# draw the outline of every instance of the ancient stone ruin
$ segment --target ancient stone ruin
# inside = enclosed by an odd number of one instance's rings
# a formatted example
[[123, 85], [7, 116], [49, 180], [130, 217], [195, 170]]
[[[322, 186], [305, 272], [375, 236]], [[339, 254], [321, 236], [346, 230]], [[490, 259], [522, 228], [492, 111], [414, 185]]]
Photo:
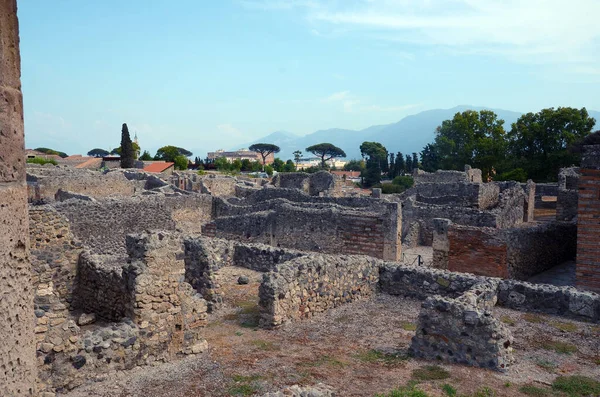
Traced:
[[[207, 352], [206, 329], [213, 315], [224, 309], [227, 291], [221, 277], [230, 267], [248, 269], [262, 274], [257, 293], [259, 321], [254, 325], [277, 332], [289, 325], [326, 315], [334, 308], [383, 295], [417, 298], [423, 302], [410, 350], [414, 357], [508, 372], [514, 360], [512, 348], [518, 339], [494, 313], [495, 306], [599, 323], [600, 291], [599, 230], [600, 145], [586, 147], [580, 169], [561, 169], [558, 185], [519, 184], [515, 182], [483, 183], [480, 170], [468, 167], [463, 171], [415, 172], [415, 186], [400, 195], [361, 196], [348, 192], [341, 180], [328, 172], [281, 174], [271, 181], [183, 172], [161, 177], [136, 170], [111, 170], [106, 173], [63, 166], [25, 166], [16, 1], [0, 1], [0, 90], [4, 99], [0, 116], [0, 273], [0, 311], [4, 325], [0, 332], [0, 396], [41, 395], [51, 397], [96, 380], [104, 373], [167, 362]], [[526, 282], [530, 277], [576, 257], [578, 287]], [[403, 261], [403, 246], [407, 250], [418, 246], [432, 250], [432, 262], [417, 267]], [[305, 388], [294, 386], [274, 395], [334, 395], [326, 385]], [[536, 220], [535, 210], [551, 205], [557, 209], [553, 219]]]

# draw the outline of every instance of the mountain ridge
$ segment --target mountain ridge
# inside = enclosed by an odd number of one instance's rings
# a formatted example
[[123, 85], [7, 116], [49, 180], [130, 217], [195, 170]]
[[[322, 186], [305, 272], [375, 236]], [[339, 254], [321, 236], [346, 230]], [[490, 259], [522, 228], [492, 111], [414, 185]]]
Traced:
[[[458, 112], [469, 110], [492, 110], [505, 122], [505, 129], [510, 129], [511, 124], [517, 120], [523, 113], [503, 109], [499, 109], [482, 106], [459, 105], [448, 109], [430, 109], [411, 115], [406, 116], [397, 122], [380, 125], [375, 125], [359, 130], [336, 128], [322, 129], [303, 136], [297, 135], [287, 131], [276, 131], [261, 138], [230, 150], [235, 150], [256, 143], [273, 143], [282, 149], [276, 156], [284, 160], [293, 159], [293, 152], [299, 150], [305, 153], [305, 147], [324, 142], [329, 142], [343, 149], [346, 153], [346, 159], [357, 159], [361, 157], [359, 147], [362, 142], [367, 141], [381, 142], [391, 153], [400, 151], [406, 155], [415, 152], [419, 153], [425, 145], [432, 142], [435, 136], [435, 129], [445, 120], [451, 119]], [[600, 111], [588, 110], [590, 116], [596, 119], [596, 129], [600, 127]]]

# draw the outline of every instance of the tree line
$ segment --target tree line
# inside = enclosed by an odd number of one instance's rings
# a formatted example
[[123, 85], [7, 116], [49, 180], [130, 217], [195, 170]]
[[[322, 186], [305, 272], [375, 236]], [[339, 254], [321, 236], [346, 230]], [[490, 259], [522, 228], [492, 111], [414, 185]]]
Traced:
[[466, 164], [481, 169], [485, 180], [515, 180], [523, 182], [529, 179], [539, 182], [555, 181], [560, 168], [579, 164], [580, 158], [578, 146], [592, 131], [595, 121], [584, 108], [559, 107], [544, 109], [536, 113], [523, 114], [507, 131], [504, 127], [504, 120], [500, 119], [493, 111], [483, 110], [479, 112], [471, 110], [456, 113], [453, 119], [444, 121], [437, 129], [434, 141], [426, 146], [421, 153], [421, 165], [424, 170], [432, 172], [439, 169], [452, 170], [462, 170]]

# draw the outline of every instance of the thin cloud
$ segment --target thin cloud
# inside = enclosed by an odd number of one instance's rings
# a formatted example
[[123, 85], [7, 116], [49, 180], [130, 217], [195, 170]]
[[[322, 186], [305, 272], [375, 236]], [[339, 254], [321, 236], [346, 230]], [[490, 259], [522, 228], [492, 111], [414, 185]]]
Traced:
[[332, 31], [349, 33], [383, 41], [391, 41], [448, 50], [458, 54], [469, 52], [507, 58], [513, 62], [532, 63], [573, 64], [573, 71], [584, 71], [600, 62], [600, 25], [597, 20], [600, 13], [600, 1], [596, 0], [430, 0], [395, 0], [297, 1], [253, 0], [253, 4], [262, 4], [264, 9], [293, 8], [303, 12], [311, 31], [323, 36]]

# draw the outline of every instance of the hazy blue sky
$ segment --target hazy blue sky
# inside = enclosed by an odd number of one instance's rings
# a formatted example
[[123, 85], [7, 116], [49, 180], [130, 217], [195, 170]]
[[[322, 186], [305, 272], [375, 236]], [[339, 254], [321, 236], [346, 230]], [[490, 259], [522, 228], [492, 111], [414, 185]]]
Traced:
[[526, 112], [552, 106], [572, 106], [600, 110], [600, 0], [170, 0], [20, 0], [19, 9], [26, 136], [28, 147], [47, 146], [71, 153], [81, 153], [95, 147], [113, 148], [119, 145], [121, 123], [127, 122], [132, 132], [137, 131], [142, 148], [154, 153], [158, 147], [169, 144], [196, 150], [203, 157], [208, 150], [234, 147], [280, 129], [302, 134], [333, 127], [358, 129], [396, 121], [423, 110], [469, 104]]

